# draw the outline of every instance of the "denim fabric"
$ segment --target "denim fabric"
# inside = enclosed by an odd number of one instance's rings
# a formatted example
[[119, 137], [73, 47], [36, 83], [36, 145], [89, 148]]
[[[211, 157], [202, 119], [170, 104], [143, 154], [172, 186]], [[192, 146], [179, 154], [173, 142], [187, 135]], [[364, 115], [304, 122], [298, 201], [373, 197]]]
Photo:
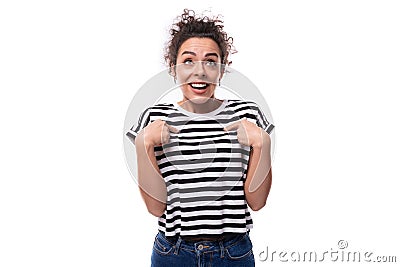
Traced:
[[232, 267], [254, 267], [255, 265], [254, 257], [252, 249], [252, 244], [250, 239], [248, 233], [240, 235], [228, 241], [204, 241], [188, 242], [178, 238], [176, 242], [172, 242], [166, 238], [164, 234], [160, 232], [155, 237], [151, 259], [151, 267], [223, 267], [227, 266]]

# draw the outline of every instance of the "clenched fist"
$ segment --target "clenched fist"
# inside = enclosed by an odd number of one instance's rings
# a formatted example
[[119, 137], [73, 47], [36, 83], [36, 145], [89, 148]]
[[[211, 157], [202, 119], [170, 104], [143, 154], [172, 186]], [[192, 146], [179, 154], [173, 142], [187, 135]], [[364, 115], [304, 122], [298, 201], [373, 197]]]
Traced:
[[170, 136], [170, 132], [177, 133], [180, 131], [176, 128], [167, 124], [165, 121], [158, 119], [151, 123], [141, 130], [141, 133], [143, 130], [143, 135], [144, 143], [149, 146], [157, 146], [163, 144], [169, 143]]
[[224, 128], [225, 131], [230, 131], [237, 130], [237, 138], [240, 144], [247, 146], [260, 147], [264, 144], [269, 144], [270, 138], [268, 134], [264, 130], [253, 123], [248, 121], [244, 118], [229, 125]]

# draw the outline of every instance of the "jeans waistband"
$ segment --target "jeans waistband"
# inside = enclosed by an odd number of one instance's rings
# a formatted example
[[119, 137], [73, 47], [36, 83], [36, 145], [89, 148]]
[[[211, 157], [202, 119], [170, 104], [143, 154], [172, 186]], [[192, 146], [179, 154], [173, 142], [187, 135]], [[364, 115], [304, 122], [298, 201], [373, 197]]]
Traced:
[[199, 247], [203, 249], [208, 247], [212, 248], [218, 247], [221, 249], [228, 247], [235, 244], [239, 241], [245, 236], [248, 235], [248, 232], [242, 233], [231, 233], [219, 236], [219, 239], [213, 240], [201, 239], [197, 240], [192, 240], [184, 237], [178, 236], [172, 237], [168, 237], [161, 231], [159, 231], [159, 236], [167, 241], [176, 248], [176, 252], [182, 247], [193, 250], [197, 250]]
[[[228, 240], [212, 241], [198, 241], [194, 242], [186, 241], [180, 236], [174, 238], [166, 237], [164, 233], [160, 231], [157, 235], [155, 240], [154, 247], [157, 251], [157, 255], [163, 254], [178, 255], [183, 251], [183, 255], [190, 255], [191, 259], [194, 255], [198, 259], [207, 259], [211, 260], [210, 255], [216, 256], [219, 260], [227, 257], [234, 260], [241, 258], [242, 256], [251, 254], [251, 243], [248, 232], [231, 235], [232, 238]], [[242, 265], [246, 267], [250, 265]]]
[[194, 236], [180, 236], [178, 235], [170, 237], [165, 235], [165, 233], [161, 231], [159, 231], [168, 241], [175, 242], [177, 241], [179, 237], [183, 240], [187, 242], [191, 242], [208, 241], [227, 241], [236, 237], [243, 235], [247, 233], [225, 233], [218, 235], [204, 236], [200, 235]]

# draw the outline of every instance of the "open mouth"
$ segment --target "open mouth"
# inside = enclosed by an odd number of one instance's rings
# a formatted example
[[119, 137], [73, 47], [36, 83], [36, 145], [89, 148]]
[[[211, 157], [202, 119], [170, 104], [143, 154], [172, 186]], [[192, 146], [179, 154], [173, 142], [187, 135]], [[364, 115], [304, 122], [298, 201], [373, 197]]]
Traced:
[[209, 85], [208, 83], [200, 82], [195, 82], [193, 83], [189, 83], [189, 84], [193, 89], [200, 90], [205, 90]]
[[211, 85], [209, 83], [203, 82], [191, 82], [193, 83], [189, 83], [189, 87], [190, 86], [192, 91], [196, 94], [205, 94], [207, 92], [207, 88]]

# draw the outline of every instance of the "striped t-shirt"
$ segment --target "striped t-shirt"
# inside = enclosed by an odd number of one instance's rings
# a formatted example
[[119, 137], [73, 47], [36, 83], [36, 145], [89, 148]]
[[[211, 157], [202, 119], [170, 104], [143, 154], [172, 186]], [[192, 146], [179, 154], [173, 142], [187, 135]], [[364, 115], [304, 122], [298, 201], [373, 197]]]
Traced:
[[244, 193], [244, 188], [250, 151], [250, 147], [241, 145], [237, 139], [236, 131], [224, 131], [224, 127], [243, 118], [254, 123], [269, 133], [273, 130], [274, 125], [269, 122], [263, 112], [255, 102], [240, 100], [224, 100], [218, 108], [209, 113], [192, 113], [184, 109], [176, 103], [172, 104], [155, 104], [142, 112], [137, 123], [130, 128], [126, 134], [133, 141], [139, 131], [150, 123], [158, 119], [164, 120], [168, 124], [180, 130], [178, 134], [170, 132], [170, 143], [154, 147], [155, 154], [158, 166], [167, 186], [167, 204], [165, 212], [158, 220], [159, 229], [167, 236], [173, 236], [177, 235], [186, 236], [200, 235], [209, 236], [219, 235], [223, 233], [243, 233], [251, 229], [253, 224]]

